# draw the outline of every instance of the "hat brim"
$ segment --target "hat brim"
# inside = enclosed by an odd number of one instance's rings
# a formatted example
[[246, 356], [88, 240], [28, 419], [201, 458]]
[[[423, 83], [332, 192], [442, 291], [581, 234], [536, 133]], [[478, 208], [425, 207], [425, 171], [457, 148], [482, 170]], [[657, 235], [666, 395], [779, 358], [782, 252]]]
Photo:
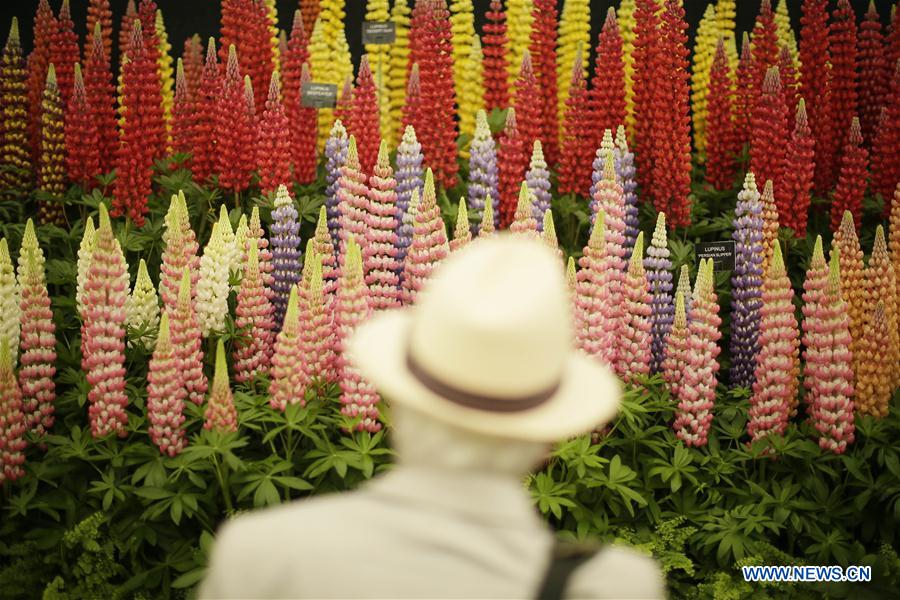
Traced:
[[610, 421], [618, 411], [621, 398], [621, 389], [618, 379], [605, 367], [595, 360], [573, 350], [566, 361], [561, 383], [556, 394], [538, 406], [531, 409], [513, 412], [491, 412], [465, 407], [439, 396], [426, 387], [408, 370], [406, 356], [412, 313], [407, 308], [378, 313], [357, 328], [347, 348], [349, 359], [389, 402], [411, 407], [434, 418], [477, 433], [530, 441], [551, 442], [588, 432]]

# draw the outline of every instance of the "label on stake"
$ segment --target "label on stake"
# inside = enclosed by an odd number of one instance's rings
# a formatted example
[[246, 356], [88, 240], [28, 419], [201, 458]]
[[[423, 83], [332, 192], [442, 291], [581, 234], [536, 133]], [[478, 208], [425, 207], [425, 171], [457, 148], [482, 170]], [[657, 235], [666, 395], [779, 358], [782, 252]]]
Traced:
[[365, 21], [362, 25], [362, 38], [363, 44], [384, 45], [389, 45], [394, 43], [396, 39], [395, 23], [392, 21]]
[[695, 252], [698, 259], [712, 259], [715, 271], [733, 270], [735, 263], [735, 242], [731, 240], [724, 241], [696, 243], [695, 248]]
[[331, 108], [335, 107], [337, 100], [337, 85], [322, 83], [308, 82], [303, 84], [301, 91], [301, 100], [302, 106], [309, 108]]

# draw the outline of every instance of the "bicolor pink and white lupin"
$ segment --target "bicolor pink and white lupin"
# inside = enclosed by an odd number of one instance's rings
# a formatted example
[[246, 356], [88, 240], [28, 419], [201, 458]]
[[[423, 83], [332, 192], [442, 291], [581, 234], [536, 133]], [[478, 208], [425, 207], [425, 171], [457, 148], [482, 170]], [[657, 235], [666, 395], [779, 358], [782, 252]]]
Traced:
[[349, 237], [353, 236], [362, 247], [366, 245], [367, 218], [369, 205], [367, 180], [366, 175], [361, 169], [355, 136], [350, 135], [347, 158], [341, 169], [341, 175], [338, 181], [337, 195], [340, 227], [338, 233], [339, 240], [338, 249], [338, 256], [339, 266], [343, 266], [345, 258], [346, 244]]
[[215, 370], [205, 413], [204, 428], [220, 433], [227, 433], [236, 432], [238, 428], [238, 418], [229, 381], [226, 356], [223, 339], [219, 338], [217, 342]]
[[773, 247], [772, 255], [763, 284], [759, 345], [755, 378], [750, 401], [747, 429], [753, 441], [772, 434], [781, 434], [786, 430], [789, 419], [797, 411], [799, 380], [799, 326], [794, 312], [792, 287], [786, 272], [780, 245], [776, 240]]
[[643, 232], [639, 232], [637, 236], [622, 290], [623, 294], [623, 314], [622, 325], [617, 342], [619, 346], [619, 361], [624, 381], [635, 384], [638, 377], [648, 375], [650, 371], [651, 347], [651, 304], [651, 296], [649, 286], [643, 264]]
[[28, 428], [26, 417], [23, 410], [22, 395], [14, 372], [9, 345], [4, 339], [0, 339], [0, 488], [8, 481], [13, 482], [25, 474], [21, 465], [26, 461], [24, 451], [27, 445], [25, 435]]
[[19, 368], [18, 379], [28, 429], [41, 433], [53, 426], [53, 404], [56, 398], [54, 376], [56, 372], [55, 329], [44, 269], [45, 258], [38, 243], [33, 222], [28, 219], [19, 255], [17, 268], [19, 297], [19, 311], [21, 319]]
[[313, 238], [315, 252], [319, 257], [321, 263], [322, 275], [324, 282], [324, 292], [330, 299], [333, 295], [337, 285], [338, 273], [337, 264], [334, 247], [331, 242], [331, 237], [328, 228], [326, 206], [320, 208], [319, 218]]
[[839, 454], [843, 453], [855, 438], [854, 405], [853, 399], [854, 394], [850, 326], [847, 306], [841, 296], [838, 248], [832, 249], [830, 266], [825, 263], [821, 235], [817, 240], [804, 284], [803, 329], [804, 386], [807, 391], [806, 400], [808, 413], [813, 426], [819, 433], [819, 447]]
[[160, 270], [159, 295], [165, 307], [174, 308], [178, 302], [182, 275], [186, 267], [189, 271], [191, 279], [191, 295], [192, 299], [199, 277], [199, 269], [200, 259], [198, 255], [199, 246], [195, 234], [190, 225], [186, 200], [182, 191], [172, 196], [171, 203], [164, 220], [165, 227], [162, 237], [164, 245]]
[[[301, 319], [300, 303], [306, 301], [300, 299], [296, 284], [290, 294], [282, 328], [278, 334], [275, 342], [270, 371], [269, 403], [274, 409], [284, 411], [289, 404], [299, 404], [305, 406], [305, 395], [309, 382], [308, 368], [305, 359], [303, 344], [303, 323]], [[308, 252], [306, 262], [311, 262]]]
[[410, 210], [413, 214], [414, 231], [413, 239], [406, 256], [402, 281], [403, 304], [409, 305], [414, 303], [417, 295], [431, 274], [436, 265], [448, 256], [450, 249], [440, 209], [436, 201], [433, 173], [430, 168], [426, 172], [424, 189], [421, 199], [418, 198], [418, 189], [413, 189]]
[[342, 414], [353, 419], [359, 419], [356, 430], [374, 432], [381, 430], [377, 405], [379, 398], [374, 387], [362, 377], [358, 370], [351, 364], [345, 353], [347, 342], [357, 327], [371, 315], [369, 292], [363, 278], [361, 250], [352, 237], [347, 242], [347, 255], [336, 294], [334, 325], [335, 334], [335, 358], [341, 390]]
[[187, 392], [181, 374], [181, 362], [173, 345], [170, 333], [169, 316], [167, 311], [161, 318], [156, 346], [149, 362], [147, 381], [147, 411], [149, 424], [148, 433], [152, 442], [157, 446], [162, 454], [173, 457], [180, 453], [186, 445], [185, 431], [182, 427], [185, 419], [183, 414]]
[[537, 222], [533, 213], [533, 208], [535, 197], [533, 193], [528, 186], [527, 182], [523, 181], [521, 185], [516, 209], [513, 221], [510, 226], [510, 232], [529, 235], [536, 238], [539, 232]]
[[449, 243], [451, 252], [458, 250], [468, 244], [472, 239], [472, 235], [465, 198], [461, 198], [458, 207], [457, 218], [453, 238]]
[[83, 310], [84, 286], [87, 279], [87, 274], [89, 265], [95, 242], [96, 232], [94, 221], [92, 216], [88, 216], [84, 229], [77, 256], [76, 295], [76, 306], [79, 316], [83, 322], [84, 317]]
[[720, 350], [717, 343], [721, 336], [719, 329], [722, 319], [718, 316], [719, 308], [714, 285], [712, 260], [710, 259], [700, 266], [695, 284], [689, 328], [688, 350], [686, 354], [686, 367], [678, 389], [676, 416], [673, 426], [676, 436], [688, 446], [700, 447], [707, 445], [709, 429], [713, 418], [713, 411], [719, 366], [716, 359]]
[[170, 314], [170, 330], [171, 340], [179, 361], [182, 383], [187, 391], [187, 397], [194, 403], [198, 405], [202, 403], [208, 387], [208, 382], [203, 373], [202, 334], [196, 316], [191, 295], [191, 275], [185, 266], [182, 272], [176, 305], [165, 309]]
[[244, 331], [245, 335], [236, 341], [233, 351], [235, 380], [241, 383], [251, 381], [258, 375], [265, 375], [268, 371], [274, 338], [275, 324], [273, 319], [274, 309], [265, 292], [259, 267], [258, 249], [251, 243], [248, 247], [248, 257], [237, 298], [236, 316], [235, 323], [237, 328]]
[[126, 261], [120, 245], [113, 233], [109, 216], [105, 205], [100, 205], [99, 224], [84, 286], [83, 309], [82, 365], [90, 389], [88, 393], [90, 426], [93, 438], [102, 438], [111, 435], [122, 437], [126, 436], [128, 396], [125, 391], [125, 367], [126, 305], [129, 293], [129, 280]]
[[316, 378], [322, 381], [337, 381], [334, 358], [333, 297], [325, 293], [321, 255], [317, 252], [309, 253], [309, 244], [306, 259], [309, 267], [304, 269], [305, 273], [301, 283], [300, 296], [303, 301], [299, 307], [303, 313], [302, 349], [307, 371], [311, 379]]
[[610, 291], [610, 283], [613, 277], [613, 270], [605, 238], [606, 234], [605, 213], [601, 209], [595, 216], [594, 227], [588, 242], [579, 261], [580, 268], [575, 276], [574, 297], [575, 311], [575, 346], [589, 356], [594, 357], [602, 363], [609, 366], [616, 362], [618, 349], [616, 341], [619, 306], [612, 303]]
[[661, 374], [669, 389], [670, 397], [677, 401], [681, 393], [680, 387], [682, 378], [687, 366], [687, 354], [689, 350], [689, 331], [686, 311], [685, 294], [683, 290], [678, 290], [675, 295], [675, 308], [673, 324], [667, 337], [665, 349], [661, 367]]
[[400, 279], [397, 272], [400, 266], [397, 259], [398, 249], [398, 237], [396, 231], [398, 224], [397, 196], [395, 190], [397, 184], [389, 160], [386, 142], [382, 139], [373, 172], [369, 178], [368, 193], [368, 206], [365, 217], [366, 225], [365, 233], [366, 238], [362, 253], [366, 284], [369, 288], [371, 305], [374, 310], [382, 310], [400, 306]]

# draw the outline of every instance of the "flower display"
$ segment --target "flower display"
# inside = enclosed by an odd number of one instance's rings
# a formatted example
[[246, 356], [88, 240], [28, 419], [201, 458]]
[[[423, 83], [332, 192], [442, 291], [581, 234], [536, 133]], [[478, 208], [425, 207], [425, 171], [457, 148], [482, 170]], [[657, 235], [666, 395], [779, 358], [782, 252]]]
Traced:
[[398, 213], [396, 205], [397, 197], [395, 190], [397, 184], [388, 158], [387, 143], [382, 141], [380, 147], [377, 162], [369, 179], [368, 192], [368, 202], [365, 217], [365, 243], [361, 258], [365, 274], [365, 283], [370, 291], [369, 298], [372, 309], [376, 311], [400, 306], [400, 297], [397, 254], [397, 237]]
[[[540, 107], [539, 132], [538, 138], [543, 141], [547, 158], [551, 165], [557, 163], [559, 155], [559, 122], [557, 104], [557, 17], [556, 0], [534, 0], [531, 13], [532, 23], [528, 48], [533, 60], [534, 73], [538, 83], [538, 102]], [[560, 69], [564, 76], [568, 76], [568, 69]], [[576, 51], [576, 56], [580, 59], [580, 51]], [[560, 116], [566, 111], [559, 110]], [[531, 143], [533, 139], [526, 142]]]
[[420, 197], [423, 191], [424, 182], [423, 177], [423, 158], [420, 145], [417, 140], [414, 127], [408, 125], [405, 129], [401, 142], [397, 150], [395, 177], [397, 181], [396, 194], [397, 192], [398, 224], [397, 232], [398, 236], [398, 252], [397, 257], [401, 270], [400, 274], [402, 278], [402, 269], [408, 249], [413, 237], [412, 216], [410, 212], [410, 203], [413, 190], [418, 190]]
[[335, 336], [334, 342], [336, 366], [341, 389], [342, 414], [350, 418], [359, 420], [356, 428], [360, 431], [378, 432], [381, 428], [377, 407], [379, 397], [374, 387], [362, 378], [355, 366], [351, 364], [345, 353], [347, 341], [359, 324], [368, 318], [371, 312], [369, 300], [369, 291], [363, 279], [363, 268], [360, 248], [351, 237], [348, 241], [346, 250], [347, 258], [341, 274], [335, 298], [334, 323]]
[[375, 83], [368, 59], [368, 55], [364, 55], [361, 60], [359, 72], [353, 94], [349, 120], [349, 132], [356, 140], [361, 168], [364, 173], [371, 173], [377, 159], [378, 149], [381, 139], [381, 134], [379, 126], [379, 110]]
[[238, 418], [229, 381], [226, 354], [224, 348], [224, 341], [220, 338], [217, 343], [214, 375], [204, 416], [204, 429], [211, 430], [221, 433], [225, 433], [237, 431], [238, 425]]
[[46, 281], [44, 254], [38, 244], [33, 222], [28, 219], [18, 258], [17, 275], [19, 298], [20, 329], [18, 382], [22, 395], [23, 409], [28, 430], [41, 434], [49, 430], [54, 421], [54, 402], [56, 398], [56, 387], [53, 378], [56, 372], [55, 330]]
[[651, 352], [649, 364], [651, 374], [660, 372], [665, 355], [666, 343], [673, 321], [674, 304], [672, 299], [673, 277], [671, 272], [672, 266], [667, 240], [664, 213], [659, 213], [651, 241], [647, 248], [647, 256], [643, 262], [650, 295], [648, 304], [651, 309], [649, 316], [650, 330], [650, 346]]
[[519, 184], [522, 180], [528, 165], [528, 160], [524, 147], [524, 136], [518, 127], [515, 107], [511, 107], [507, 113], [504, 129], [500, 136], [498, 156], [499, 173], [498, 178], [498, 190], [499, 196], [497, 204], [498, 222], [499, 228], [506, 228], [513, 221]]
[[418, 196], [418, 189], [414, 189], [410, 204], [410, 211], [413, 217], [413, 237], [405, 260], [402, 281], [402, 298], [405, 305], [413, 304], [419, 291], [430, 276], [435, 266], [449, 254], [449, 244], [440, 209], [436, 202], [433, 172], [429, 167], [426, 171], [424, 190], [420, 200]]
[[570, 70], [579, 48], [583, 48], [581, 68], [586, 71], [588, 67], [588, 56], [586, 50], [590, 45], [591, 26], [590, 2], [586, 0], [565, 0], [559, 20], [558, 35], [557, 68], [559, 85], [558, 89], [557, 114], [560, 121], [564, 112], [565, 104], [569, 91], [568, 87]]
[[540, 140], [534, 140], [529, 168], [525, 175], [525, 179], [530, 190], [534, 197], [533, 208], [533, 215], [537, 222], [538, 231], [543, 231], [544, 216], [550, 211], [551, 198], [550, 189], [550, 176]]
[[485, 14], [485, 21], [482, 38], [484, 58], [483, 66], [484, 72], [484, 109], [489, 111], [495, 108], [502, 109], [508, 106], [509, 94], [509, 87], [507, 74], [510, 64], [518, 64], [508, 61], [506, 46], [508, 39], [506, 35], [506, 17], [501, 0], [491, 0], [489, 7]]
[[888, 201], [896, 184], [900, 179], [900, 156], [895, 150], [900, 142], [900, 84], [900, 58], [895, 64], [891, 81], [878, 121], [872, 147], [871, 163], [872, 183], [875, 192], [880, 193], [885, 202], [885, 212], [888, 212]]
[[766, 273], [763, 286], [759, 341], [760, 348], [752, 391], [747, 428], [753, 441], [772, 434], [783, 434], [787, 427], [789, 418], [796, 414], [798, 402], [799, 374], [799, 327], [794, 312], [792, 287], [786, 272], [780, 246], [777, 242], [773, 248], [770, 266]]
[[734, 232], [732, 236], [735, 242], [735, 267], [731, 277], [732, 293], [732, 323], [731, 350], [732, 360], [729, 378], [732, 386], [752, 387], [756, 366], [756, 357], [759, 350], [758, 342], [763, 270], [763, 208], [753, 172], [747, 172], [742, 189], [738, 194], [737, 204], [735, 209]]
[[[84, 285], [83, 310], [82, 366], [89, 386], [88, 399], [90, 403], [89, 417], [93, 438], [101, 438], [112, 434], [123, 438], [126, 434], [128, 397], [125, 392], [125, 364], [126, 308], [129, 292], [129, 280], [125, 258], [119, 243], [114, 236], [106, 206], [101, 204], [99, 222]], [[39, 415], [32, 411], [32, 419], [37, 423]]]
[[19, 303], [19, 291], [8, 245], [7, 238], [0, 238], [0, 311], [0, 345], [5, 345], [9, 353], [11, 368], [15, 368], [18, 361], [21, 313]]
[[28, 73], [19, 35], [18, 20], [13, 17], [8, 37], [0, 57], [0, 104], [3, 108], [4, 121], [0, 133], [0, 164], [11, 167], [0, 173], [0, 189], [23, 188], [30, 182], [32, 165], [29, 149], [28, 124], [29, 113], [28, 94]]
[[722, 60], [726, 71], [728, 67], [727, 58], [724, 54], [724, 38], [720, 31], [715, 5], [710, 3], [706, 7], [698, 26], [694, 42], [693, 59], [691, 74], [691, 98], [694, 139], [694, 145], [698, 153], [702, 154], [706, 152], [707, 133], [706, 126], [709, 109], [709, 102], [719, 100], [711, 90], [711, 73], [716, 60], [717, 44], [722, 47]]
[[337, 247], [340, 214], [338, 207], [339, 200], [337, 194], [342, 170], [347, 158], [349, 143], [346, 131], [341, 121], [335, 121], [325, 145], [325, 155], [326, 159], [325, 170], [325, 181], [326, 185], [325, 196], [325, 205], [327, 209], [328, 225], [334, 245]]
[[588, 101], [592, 126], [595, 133], [591, 143], [591, 150], [595, 149], [601, 140], [602, 132], [606, 129], [614, 130], [625, 123], [626, 113], [626, 91], [625, 64], [623, 56], [623, 41], [616, 18], [614, 9], [610, 7], [598, 38], [594, 71]]
[[15, 377], [14, 368], [9, 347], [5, 340], [0, 339], [0, 488], [8, 481], [14, 482], [26, 473], [21, 466], [25, 461], [24, 451], [27, 445], [25, 435], [28, 428], [27, 420], [23, 411], [22, 394]]
[[259, 254], [257, 248], [251, 244], [249, 248], [248, 258], [237, 299], [235, 324], [237, 328], [247, 330], [247, 338], [236, 342], [233, 351], [235, 378], [238, 382], [249, 382], [258, 375], [267, 373], [271, 356], [274, 332], [278, 330], [283, 320], [276, 325], [273, 307], [265, 293], [259, 268]]
[[879, 16], [874, 1], [870, 1], [868, 9], [858, 29], [858, 52], [857, 61], [859, 77], [858, 86], [859, 112], [863, 138], [873, 141], [879, 115], [890, 81], [890, 64], [885, 55], [885, 41]]
[[831, 205], [831, 229], [835, 233], [840, 226], [844, 214], [847, 210], [852, 214], [854, 223], [857, 227], [861, 225], [862, 203], [866, 188], [868, 157], [868, 152], [863, 145], [860, 122], [857, 117], [853, 117], [848, 137], [842, 153], [840, 172], [837, 185]]
[[716, 377], [719, 367], [716, 358], [719, 353], [718, 341], [721, 335], [718, 329], [721, 322], [718, 312], [717, 296], [714, 289], [712, 260], [708, 259], [698, 272], [692, 304], [689, 328], [688, 350], [685, 354], [686, 367], [678, 386], [676, 416], [673, 426], [676, 436], [688, 446], [701, 447], [707, 444], [709, 430], [713, 416], [713, 409], [715, 397]]
[[809, 121], [815, 141], [815, 189], [820, 193], [830, 187], [835, 157], [833, 143], [831, 139], [833, 123], [831, 107], [831, 78], [822, 76], [830, 67], [829, 28], [828, 23], [827, 0], [806, 0], [801, 7], [801, 24], [799, 54], [801, 87], [806, 104]]
[[659, 369], [668, 388], [671, 398], [680, 398], [680, 386], [682, 375], [685, 371], [688, 358], [688, 352], [689, 332], [685, 306], [685, 294], [680, 290], [675, 293], [673, 321], [669, 334], [666, 338], [662, 361]]
[[387, 77], [389, 102], [391, 117], [391, 130], [382, 132], [391, 147], [396, 146], [396, 138], [402, 135], [398, 128], [402, 120], [402, 114], [406, 94], [407, 74], [407, 69], [409, 54], [409, 28], [411, 11], [407, 0], [394, 0], [391, 10], [391, 20], [394, 24], [395, 30], [395, 43], [389, 48], [390, 66]]
[[776, 198], [780, 224], [792, 228], [796, 237], [805, 236], [809, 208], [815, 170], [814, 154], [815, 141], [807, 119], [805, 99], [801, 98], [798, 102], [794, 127], [787, 150], [786, 165], [782, 190]]
[[750, 152], [750, 168], [760, 182], [770, 180], [774, 182], [776, 197], [781, 193], [786, 169], [785, 159], [788, 142], [787, 119], [787, 108], [784, 103], [778, 68], [773, 66], [767, 72], [762, 87], [762, 93], [757, 96], [753, 113]]
[[290, 290], [300, 279], [301, 262], [300, 264], [301, 244], [299, 233], [298, 215], [293, 199], [284, 185], [280, 185], [276, 194], [270, 238], [272, 249], [273, 282], [271, 288], [273, 292], [272, 303], [274, 310], [273, 316], [276, 332], [280, 327], [285, 313]]
[[467, 193], [468, 206], [472, 208], [476, 214], [484, 210], [485, 198], [489, 195], [493, 198], [498, 198], [498, 172], [496, 146], [488, 125], [486, 114], [483, 110], [479, 110], [476, 117], [476, 129], [470, 146], [469, 161], [469, 179]]
[[802, 335], [804, 367], [803, 371], [806, 394], [807, 411], [814, 427], [819, 433], [819, 447], [837, 454], [842, 454], [855, 439], [853, 371], [849, 322], [845, 304], [841, 296], [838, 264], [840, 251], [833, 249], [830, 267], [826, 264], [820, 235], [817, 239], [812, 259], [804, 282]]
[[183, 425], [185, 418], [183, 414], [187, 392], [182, 382], [179, 370], [179, 359], [171, 339], [168, 313], [164, 313], [160, 321], [158, 340], [152, 356], [149, 362], [147, 392], [148, 433], [152, 441], [159, 449], [162, 454], [169, 456], [176, 456], [182, 451], [187, 443]]

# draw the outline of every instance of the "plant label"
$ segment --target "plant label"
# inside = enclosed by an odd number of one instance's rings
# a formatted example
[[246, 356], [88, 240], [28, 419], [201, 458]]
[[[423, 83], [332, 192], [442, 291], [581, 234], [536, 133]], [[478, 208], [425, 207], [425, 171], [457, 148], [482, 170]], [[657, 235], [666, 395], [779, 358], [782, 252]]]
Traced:
[[337, 86], [334, 84], [308, 82], [303, 84], [301, 91], [301, 100], [302, 106], [309, 108], [332, 108], [336, 105], [337, 97]]
[[735, 263], [735, 243], [732, 239], [725, 241], [696, 243], [695, 248], [695, 252], [698, 259], [712, 259], [715, 271], [733, 270]]
[[395, 23], [392, 21], [364, 21], [362, 29], [362, 36], [363, 44], [386, 45], [394, 44], [396, 38]]

